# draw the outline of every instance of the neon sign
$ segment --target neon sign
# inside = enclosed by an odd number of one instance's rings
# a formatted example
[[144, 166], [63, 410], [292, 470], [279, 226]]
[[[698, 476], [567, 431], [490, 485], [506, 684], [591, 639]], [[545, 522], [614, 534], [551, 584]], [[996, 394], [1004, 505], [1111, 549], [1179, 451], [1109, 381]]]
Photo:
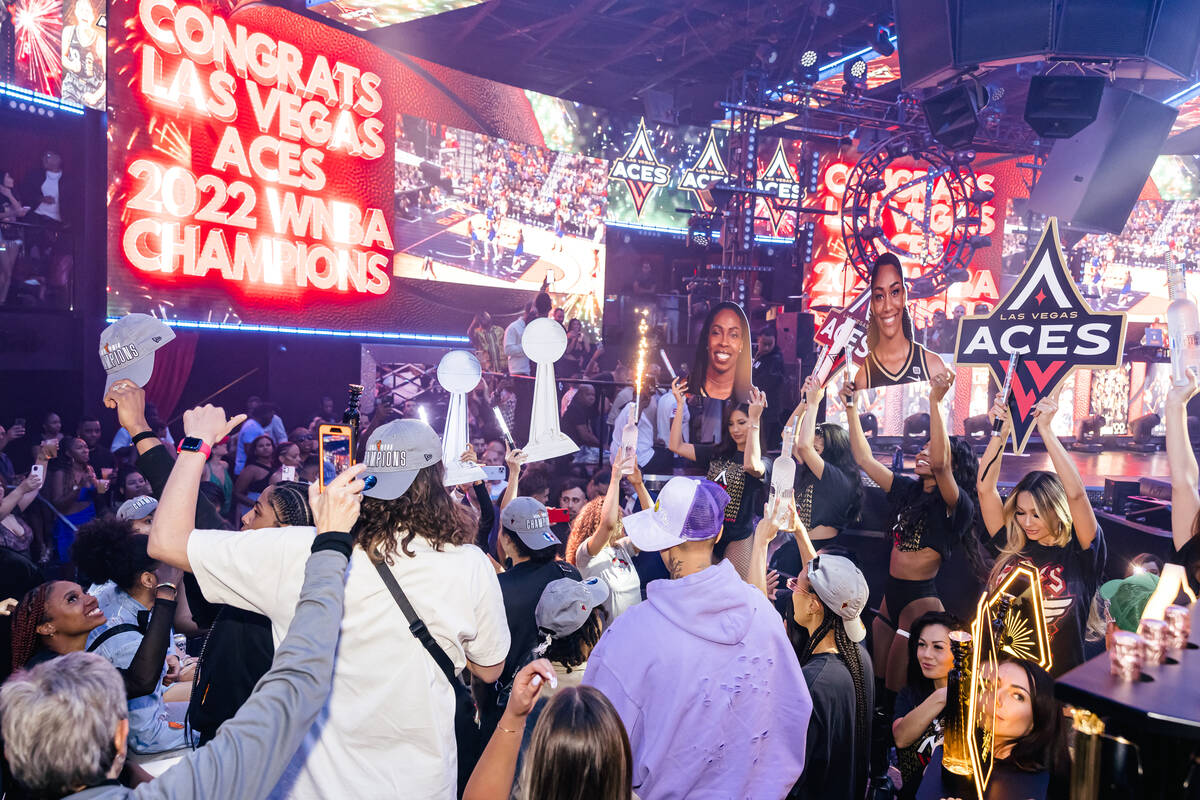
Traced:
[[624, 180], [632, 198], [639, 218], [647, 201], [656, 188], [666, 186], [670, 181], [671, 168], [659, 161], [655, 153], [643, 118], [639, 120], [639, 124], [633, 140], [624, 154], [612, 162], [609, 178]]
[[125, 22], [134, 43], [122, 53], [134, 96], [147, 107], [146, 127], [132, 133], [128, 149], [114, 145], [113, 152], [122, 167], [114, 211], [120, 215], [119, 255], [139, 273], [183, 287], [195, 278], [229, 284], [247, 291], [305, 294], [312, 291], [382, 295], [388, 292], [393, 244], [386, 201], [391, 192], [363, 193], [362, 186], [391, 175], [391, 127], [378, 72], [320, 53], [306, 52], [293, 43], [174, 0], [138, 0], [135, 14]]

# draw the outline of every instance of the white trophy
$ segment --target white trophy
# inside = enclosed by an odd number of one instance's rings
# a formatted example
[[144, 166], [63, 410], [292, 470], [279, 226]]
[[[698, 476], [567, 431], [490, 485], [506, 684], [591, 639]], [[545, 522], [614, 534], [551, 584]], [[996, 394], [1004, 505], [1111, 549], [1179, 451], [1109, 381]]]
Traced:
[[531, 417], [529, 443], [523, 448], [527, 463], [551, 459], [576, 452], [579, 448], [577, 444], [561, 431], [558, 404], [554, 363], [565, 351], [567, 343], [566, 333], [560, 324], [550, 318], [539, 318], [529, 323], [523, 335], [522, 346], [525, 353], [537, 366]]
[[444, 355], [437, 368], [437, 380], [450, 395], [442, 441], [443, 449], [444, 485], [449, 487], [485, 480], [485, 475], [481, 467], [461, 460], [461, 456], [469, 446], [468, 427], [467, 394], [478, 385], [481, 377], [481, 366], [474, 353], [464, 350], [451, 350]]

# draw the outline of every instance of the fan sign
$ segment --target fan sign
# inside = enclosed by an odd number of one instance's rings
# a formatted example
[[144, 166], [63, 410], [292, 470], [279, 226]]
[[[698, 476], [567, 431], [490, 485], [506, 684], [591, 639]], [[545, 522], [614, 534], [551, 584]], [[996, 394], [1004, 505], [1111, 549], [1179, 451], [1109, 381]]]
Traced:
[[1021, 354], [1012, 381], [1009, 410], [1014, 425], [1014, 452], [1022, 453], [1033, 427], [1033, 410], [1038, 401], [1051, 395], [1076, 368], [1107, 369], [1121, 366], [1127, 318], [1120, 312], [1096, 313], [1085, 303], [1067, 269], [1059, 239], [1056, 219], [1050, 218], [1035, 251], [1016, 283], [989, 315], [964, 317], [960, 322], [955, 354], [958, 365], [987, 366], [998, 386], [1003, 386], [1010, 353]]

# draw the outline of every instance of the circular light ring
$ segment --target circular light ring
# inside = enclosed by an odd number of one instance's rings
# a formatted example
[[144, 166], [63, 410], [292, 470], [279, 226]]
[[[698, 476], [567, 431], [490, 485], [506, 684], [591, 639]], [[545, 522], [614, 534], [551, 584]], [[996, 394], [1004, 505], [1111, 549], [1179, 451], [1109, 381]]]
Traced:
[[[952, 152], [935, 143], [916, 145], [904, 134], [878, 143], [864, 154], [848, 175], [841, 208], [843, 236], [850, 264], [863, 280], [869, 280], [870, 267], [880, 255], [889, 251], [905, 261], [926, 262], [926, 268], [916, 280], [910, 282], [909, 293], [914, 300], [941, 294], [951, 283], [951, 274], [967, 268], [976, 249], [970, 240], [982, 232], [983, 204], [970, 199], [980, 187], [971, 164], [955, 160]], [[875, 235], [882, 229], [885, 211], [908, 219], [921, 235], [920, 244], [928, 244], [928, 251], [918, 252], [901, 246], [886, 236]], [[899, 158], [905, 142], [911, 146], [906, 156], [926, 166], [925, 175], [888, 188], [885, 173]], [[941, 230], [947, 223], [941, 218], [935, 220], [932, 214], [934, 205], [948, 205], [952, 212], [948, 235], [944, 242], [934, 226]], [[915, 189], [927, 198], [935, 197], [936, 203], [925, 202], [913, 209], [911, 201], [895, 199]]]
[[814, 66], [817, 62], [818, 56], [817, 52], [813, 50], [807, 50], [802, 55], [800, 65], [806, 68]]

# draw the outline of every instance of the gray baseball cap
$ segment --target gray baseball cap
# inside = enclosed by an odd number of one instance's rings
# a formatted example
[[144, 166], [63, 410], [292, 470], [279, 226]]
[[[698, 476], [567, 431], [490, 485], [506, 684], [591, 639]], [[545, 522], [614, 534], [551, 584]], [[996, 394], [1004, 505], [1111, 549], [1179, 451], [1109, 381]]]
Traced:
[[364, 496], [384, 500], [394, 500], [403, 495], [411, 485], [420, 470], [440, 462], [442, 458], [442, 446], [440, 438], [429, 425], [417, 419], [403, 419], [390, 422], [377, 428], [368, 439], [362, 462], [367, 468], [362, 477], [374, 476], [375, 484], [364, 491]]
[[571, 578], [560, 578], [546, 584], [535, 610], [535, 619], [538, 629], [555, 637], [569, 636], [577, 631], [585, 624], [594, 608], [601, 606], [610, 596], [609, 586], [597, 576], [582, 581]]
[[176, 338], [173, 330], [159, 319], [143, 313], [130, 313], [115, 322], [103, 331], [100, 338], [99, 354], [107, 374], [105, 393], [117, 380], [128, 380], [143, 388], [152, 376], [155, 351]]
[[158, 502], [154, 497], [146, 495], [132, 498], [121, 504], [116, 513], [116, 519], [123, 521], [131, 521], [143, 519], [156, 511]]
[[525, 546], [533, 550], [541, 550], [551, 546], [559, 545], [561, 542], [551, 529], [547, 509], [542, 503], [532, 497], [520, 496], [510, 501], [501, 512], [501, 523], [502, 527], [515, 533]]

